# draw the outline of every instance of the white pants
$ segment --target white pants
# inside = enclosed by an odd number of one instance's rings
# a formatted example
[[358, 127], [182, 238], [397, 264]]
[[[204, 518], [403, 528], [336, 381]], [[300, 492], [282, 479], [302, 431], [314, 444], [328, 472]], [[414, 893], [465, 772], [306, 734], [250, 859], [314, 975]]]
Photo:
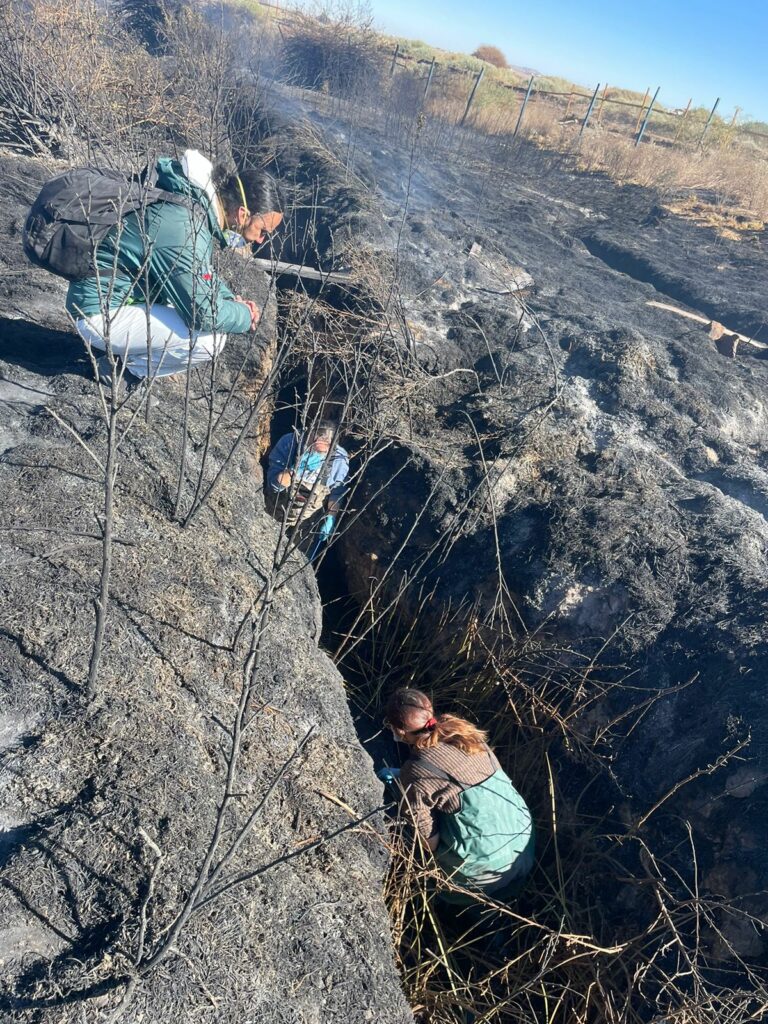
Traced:
[[[147, 334], [147, 314], [145, 305], [130, 305], [112, 311], [109, 318], [109, 337], [113, 354], [122, 359], [129, 371], [137, 377], [166, 376], [186, 371], [189, 365], [194, 367], [207, 362], [220, 353], [226, 341], [226, 334], [203, 334], [192, 331], [186, 326], [175, 309], [160, 305], [150, 307], [149, 328], [151, 342], [148, 361]], [[102, 313], [76, 320], [76, 327], [81, 337], [95, 349], [106, 351], [104, 318]]]

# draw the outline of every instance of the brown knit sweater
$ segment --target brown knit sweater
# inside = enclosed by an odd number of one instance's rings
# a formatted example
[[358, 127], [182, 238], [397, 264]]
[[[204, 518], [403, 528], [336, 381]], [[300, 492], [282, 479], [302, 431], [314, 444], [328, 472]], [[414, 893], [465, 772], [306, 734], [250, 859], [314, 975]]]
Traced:
[[486, 780], [500, 768], [500, 764], [489, 748], [479, 754], [469, 755], [454, 746], [442, 742], [427, 750], [416, 752], [402, 767], [399, 781], [403, 792], [403, 803], [411, 810], [419, 833], [425, 841], [438, 834], [438, 824], [434, 812], [455, 813], [460, 810], [461, 787], [455, 783], [438, 777], [430, 773], [430, 764], [440, 768], [467, 786], [476, 785]]

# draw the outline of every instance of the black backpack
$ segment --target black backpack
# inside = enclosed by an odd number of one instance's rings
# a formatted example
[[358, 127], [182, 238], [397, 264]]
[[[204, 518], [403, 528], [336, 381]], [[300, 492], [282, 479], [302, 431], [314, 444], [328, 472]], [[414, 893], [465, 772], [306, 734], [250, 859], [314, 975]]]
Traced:
[[112, 169], [81, 168], [68, 171], [47, 181], [30, 209], [23, 230], [23, 244], [26, 255], [34, 264], [72, 281], [94, 274], [94, 253], [97, 246], [123, 217], [160, 201], [186, 205], [190, 199], [155, 187], [156, 172], [144, 172], [138, 176], [130, 176]]

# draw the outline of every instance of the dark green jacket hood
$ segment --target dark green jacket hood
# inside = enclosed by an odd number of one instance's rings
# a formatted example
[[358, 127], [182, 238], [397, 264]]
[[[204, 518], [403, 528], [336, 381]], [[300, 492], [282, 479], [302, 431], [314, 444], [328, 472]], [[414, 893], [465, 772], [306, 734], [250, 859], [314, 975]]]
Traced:
[[184, 173], [180, 162], [170, 157], [160, 157], [157, 161], [155, 170], [156, 176], [155, 186], [163, 190], [178, 195], [188, 196], [201, 206], [206, 212], [209, 229], [213, 238], [218, 242], [223, 249], [227, 246], [226, 238], [219, 224], [215, 209], [208, 195], [205, 190], [191, 183]]

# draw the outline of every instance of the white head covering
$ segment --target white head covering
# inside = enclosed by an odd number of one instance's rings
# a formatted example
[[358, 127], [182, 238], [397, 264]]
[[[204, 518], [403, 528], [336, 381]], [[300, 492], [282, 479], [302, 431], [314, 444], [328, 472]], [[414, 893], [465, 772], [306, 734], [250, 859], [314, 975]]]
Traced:
[[[213, 167], [211, 162], [197, 150], [187, 149], [181, 157], [182, 170], [191, 183], [205, 190], [211, 201], [222, 226], [226, 228], [223, 205], [219, 199], [213, 181]], [[244, 248], [247, 244], [245, 239], [237, 232], [230, 230], [225, 231], [228, 246], [232, 248]]]
[[204, 189], [214, 206], [219, 202], [213, 182], [213, 164], [197, 150], [187, 149], [181, 157], [182, 168], [185, 175], [192, 184]]

